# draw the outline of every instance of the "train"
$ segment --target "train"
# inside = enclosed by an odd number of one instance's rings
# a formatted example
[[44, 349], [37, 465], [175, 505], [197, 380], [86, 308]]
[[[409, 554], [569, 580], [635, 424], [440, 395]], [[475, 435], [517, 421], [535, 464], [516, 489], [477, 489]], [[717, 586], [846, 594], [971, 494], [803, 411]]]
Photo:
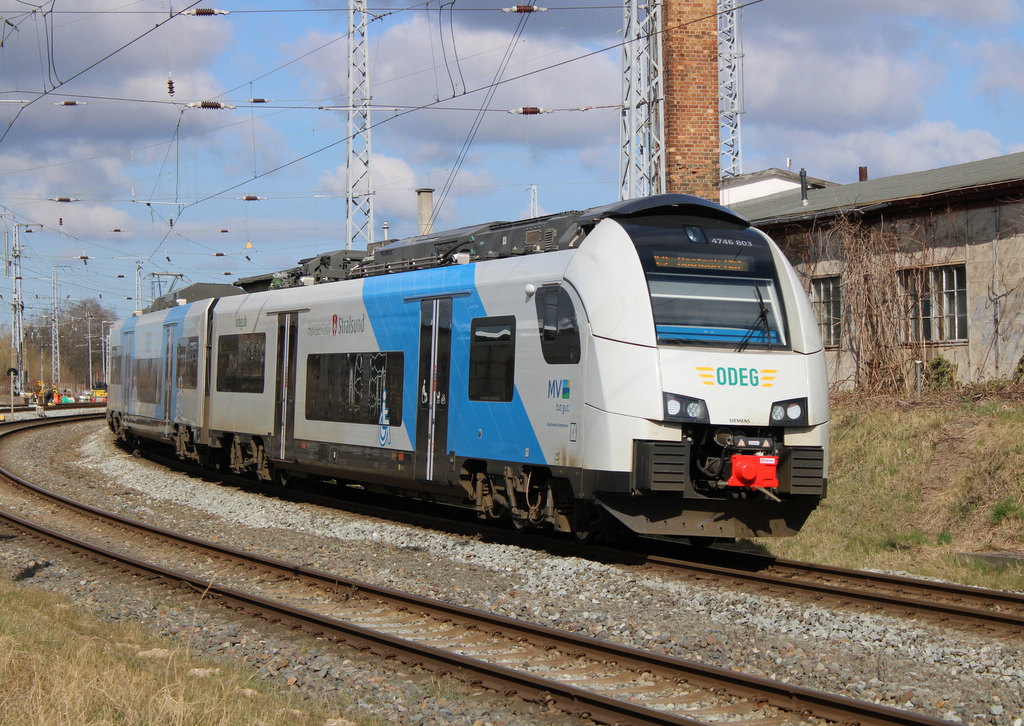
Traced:
[[493, 222], [372, 245], [369, 250], [312, 257], [276, 288], [174, 303], [121, 320], [111, 329], [107, 424], [118, 438], [138, 445], [170, 445], [181, 459], [287, 486], [301, 479], [362, 488], [471, 509], [482, 519], [504, 520], [517, 529], [539, 527], [581, 538], [629, 532], [701, 542], [795, 535], [827, 493], [829, 409], [824, 349], [812, 305], [795, 271], [773, 240], [727, 208], [690, 195], [669, 193], [515, 222]]

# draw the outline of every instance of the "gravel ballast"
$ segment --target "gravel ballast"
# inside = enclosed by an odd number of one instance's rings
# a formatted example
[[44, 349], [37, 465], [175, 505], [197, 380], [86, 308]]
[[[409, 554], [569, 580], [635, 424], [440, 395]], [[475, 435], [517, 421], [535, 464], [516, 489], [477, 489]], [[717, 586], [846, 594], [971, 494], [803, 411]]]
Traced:
[[[106, 426], [93, 422], [73, 425], [71, 432], [44, 432], [28, 441], [5, 445], [4, 460], [18, 462], [24, 478], [56, 478], [59, 493], [200, 537], [356, 579], [591, 636], [963, 723], [1020, 726], [1024, 723], [1024, 649], [1020, 640], [980, 638], [930, 624], [856, 612], [837, 611], [775, 597], [740, 593], [721, 586], [684, 583], [634, 569], [606, 565], [392, 523], [312, 505], [280, 501], [164, 470], [116, 447]], [[433, 696], [438, 683], [401, 667], [352, 654], [336, 656], [323, 649], [256, 631], [246, 622], [223, 617], [211, 608], [192, 609], [157, 606], [139, 589], [80, 574], [72, 564], [55, 562], [24, 582], [65, 593], [110, 619], [139, 619], [170, 635], [188, 634], [193, 649], [252, 662], [262, 677], [313, 693], [338, 692], [388, 723], [561, 723], [565, 719], [533, 706], [488, 695], [458, 698]], [[4, 575], [20, 572], [39, 557], [22, 537], [0, 543]]]

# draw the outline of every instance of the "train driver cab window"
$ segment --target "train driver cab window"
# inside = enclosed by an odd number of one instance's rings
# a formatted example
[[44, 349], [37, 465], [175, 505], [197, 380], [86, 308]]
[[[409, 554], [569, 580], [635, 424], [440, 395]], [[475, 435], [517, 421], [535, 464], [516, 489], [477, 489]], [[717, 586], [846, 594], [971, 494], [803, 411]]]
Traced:
[[475, 401], [511, 402], [514, 391], [515, 336], [515, 316], [503, 316], [499, 317], [474, 319], [471, 325], [469, 385], [468, 392], [469, 399]]
[[580, 345], [579, 328], [573, 303], [568, 293], [561, 287], [550, 286], [541, 288], [536, 295], [536, 302], [543, 357], [548, 364], [574, 364], [580, 362]]

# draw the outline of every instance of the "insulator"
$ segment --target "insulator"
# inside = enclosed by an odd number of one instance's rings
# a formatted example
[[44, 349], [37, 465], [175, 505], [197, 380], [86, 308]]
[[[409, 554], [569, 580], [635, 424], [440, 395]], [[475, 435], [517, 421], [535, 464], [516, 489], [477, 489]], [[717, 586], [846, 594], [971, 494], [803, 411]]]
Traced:
[[59, 226], [62, 226], [63, 224], [63, 219], [61, 216], [59, 219]]
[[260, 103], [260, 104], [269, 102], [268, 101], [268, 99], [262, 98], [253, 98], [248, 101], [251, 103]]
[[168, 94], [173, 96], [175, 92], [174, 89], [174, 82], [172, 78], [168, 78], [167, 83]]
[[521, 108], [511, 109], [507, 113], [523, 115], [535, 115], [547, 113], [551, 113], [551, 110], [538, 107], [519, 107]]
[[245, 201], [255, 201], [260, 199], [258, 196], [254, 195], [247, 195], [242, 198]]
[[191, 102], [187, 104], [190, 108], [213, 109], [235, 109], [235, 106], [227, 103], [212, 101], [203, 101], [201, 102]]
[[546, 12], [548, 8], [544, 8], [533, 5], [518, 5], [511, 7], [502, 9], [503, 12], [510, 13], [508, 12], [517, 13], [521, 13]]
[[217, 252], [213, 254], [217, 257], [221, 257], [225, 256], [225, 253], [220, 252]]

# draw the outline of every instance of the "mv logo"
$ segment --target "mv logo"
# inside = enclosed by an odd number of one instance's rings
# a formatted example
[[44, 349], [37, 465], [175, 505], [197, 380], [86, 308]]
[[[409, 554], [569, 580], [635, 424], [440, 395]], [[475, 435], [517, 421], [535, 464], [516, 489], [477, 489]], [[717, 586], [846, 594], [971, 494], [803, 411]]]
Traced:
[[565, 399], [570, 399], [570, 382], [567, 378], [562, 380], [549, 380], [548, 385], [548, 398]]

